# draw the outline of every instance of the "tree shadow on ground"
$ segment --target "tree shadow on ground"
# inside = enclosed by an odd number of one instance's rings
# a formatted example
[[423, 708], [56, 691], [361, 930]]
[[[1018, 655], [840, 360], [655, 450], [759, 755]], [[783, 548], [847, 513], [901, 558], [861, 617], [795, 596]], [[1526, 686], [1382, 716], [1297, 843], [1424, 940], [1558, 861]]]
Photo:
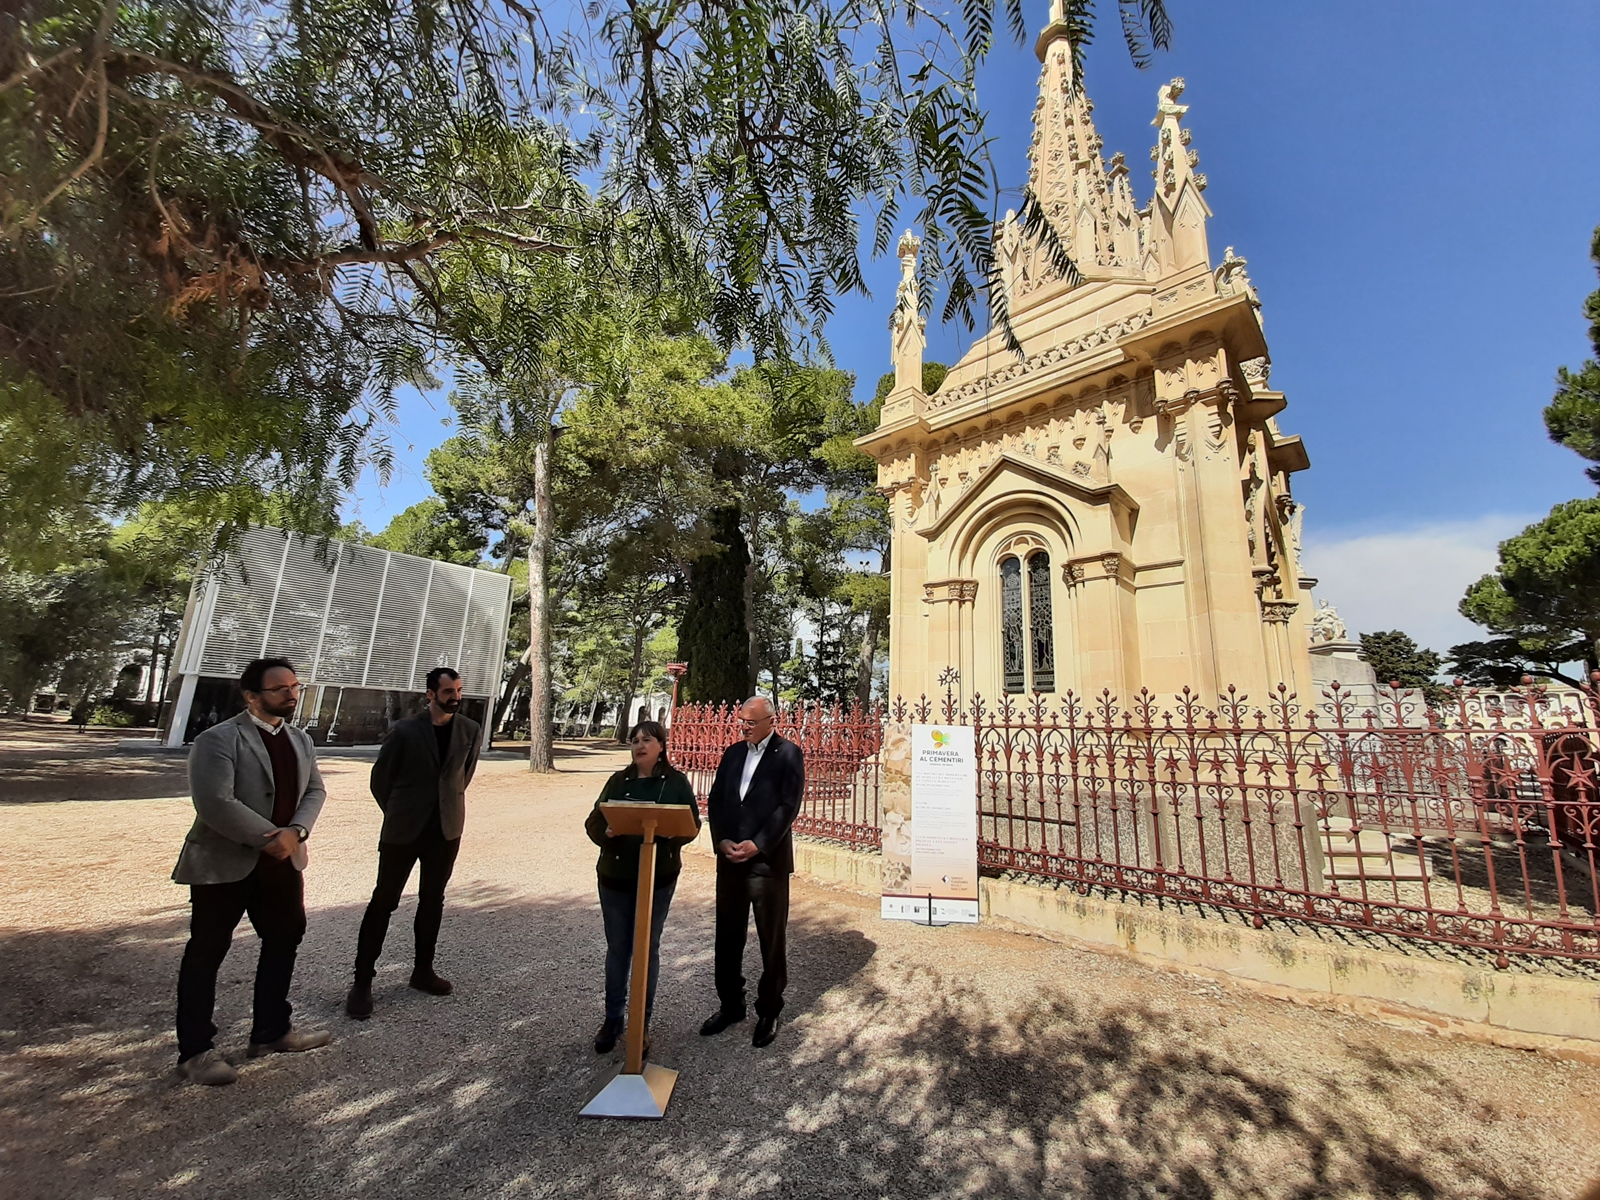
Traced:
[[186, 796], [188, 792], [186, 756], [119, 752], [111, 743], [64, 746], [0, 746], [0, 804], [22, 804], [85, 800], [123, 800]]
[[[588, 1046], [599, 1011], [601, 924], [590, 896], [532, 902], [507, 890], [484, 887], [453, 892], [440, 957], [459, 994], [441, 1001], [405, 989], [410, 902], [395, 916], [371, 1022], [356, 1025], [339, 1014], [360, 907], [315, 909], [296, 981], [297, 1021], [333, 1027], [335, 1044], [314, 1054], [249, 1062], [235, 1087], [213, 1091], [179, 1085], [171, 1069], [170, 1003], [187, 917], [182, 904], [96, 931], [0, 932], [8, 979], [1, 993], [0, 1184], [8, 1196], [336, 1196], [743, 1197], [752, 1195], [874, 1197], [1410, 1197], [1533, 1198], [1546, 1196], [1535, 1160], [1491, 1155], [1455, 1130], [1470, 1101], [1444, 1074], [1375, 1054], [1353, 1059], [1348, 1073], [1285, 1085], [1283, 1064], [1251, 1064], [1209, 1048], [1182, 1019], [1104, 997], [1035, 996], [1014, 1012], [934, 966], [898, 967], [875, 961], [876, 944], [844, 922], [797, 912], [791, 924], [791, 991], [778, 1044], [756, 1052], [746, 1025], [709, 1040], [694, 1031], [711, 1009], [709, 896], [680, 895], [668, 925], [652, 1053], [682, 1074], [666, 1121], [637, 1124], [585, 1121], [575, 1115], [608, 1066]], [[242, 1050], [256, 946], [244, 927], [222, 972], [218, 1012], [225, 1049]]]

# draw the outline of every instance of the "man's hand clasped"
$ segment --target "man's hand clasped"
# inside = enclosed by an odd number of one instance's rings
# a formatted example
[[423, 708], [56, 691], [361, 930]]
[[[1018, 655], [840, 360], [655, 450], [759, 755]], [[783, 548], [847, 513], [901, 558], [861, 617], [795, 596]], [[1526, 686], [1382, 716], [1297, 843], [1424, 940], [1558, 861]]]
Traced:
[[753, 841], [745, 840], [737, 843], [725, 838], [718, 846], [719, 851], [729, 861], [733, 863], [743, 863], [760, 853], [759, 849]]
[[269, 856], [275, 859], [282, 860], [289, 858], [300, 844], [300, 836], [296, 829], [289, 827], [278, 830], [274, 836], [266, 843], [263, 849]]

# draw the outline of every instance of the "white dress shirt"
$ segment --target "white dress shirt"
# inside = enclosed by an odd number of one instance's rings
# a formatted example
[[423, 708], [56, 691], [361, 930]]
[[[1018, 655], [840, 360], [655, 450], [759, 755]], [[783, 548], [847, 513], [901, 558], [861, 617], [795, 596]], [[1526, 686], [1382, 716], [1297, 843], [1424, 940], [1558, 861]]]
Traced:
[[773, 737], [773, 732], [770, 733], [758, 743], [752, 746], [747, 745], [746, 758], [743, 767], [739, 789], [739, 797], [742, 803], [745, 797], [754, 774], [758, 767], [761, 760]]
[[277, 735], [284, 727], [286, 722], [280, 718], [277, 725], [272, 725], [257, 716], [252, 710], [249, 714], [253, 723], [264, 732], [269, 735]]

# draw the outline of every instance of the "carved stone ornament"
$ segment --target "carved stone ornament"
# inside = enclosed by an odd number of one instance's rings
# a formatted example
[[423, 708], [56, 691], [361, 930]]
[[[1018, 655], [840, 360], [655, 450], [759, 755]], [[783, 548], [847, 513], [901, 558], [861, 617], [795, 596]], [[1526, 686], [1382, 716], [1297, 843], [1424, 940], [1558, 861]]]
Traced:
[[1153, 312], [1133, 313], [1108, 326], [1085, 333], [1064, 343], [1018, 361], [1014, 356], [1005, 356], [1009, 361], [997, 369], [952, 388], [945, 384], [928, 402], [929, 411], [942, 409], [982, 395], [989, 390], [1040, 369], [1072, 360], [1100, 347], [1113, 344], [1123, 337], [1138, 331], [1153, 320]]
[[1287, 624], [1298, 606], [1298, 602], [1290, 600], [1262, 600], [1261, 604], [1263, 618], [1266, 622], [1280, 624]]
[[1102, 567], [1107, 577], [1116, 578], [1119, 574], [1122, 561], [1122, 556], [1118, 553], [1112, 552], [1101, 556]]
[[961, 603], [971, 603], [977, 596], [978, 584], [976, 580], [953, 579], [924, 584], [925, 600], [930, 603], [956, 602]]
[[1078, 562], [1069, 562], [1062, 567], [1062, 580], [1067, 587], [1074, 588], [1083, 582], [1085, 577], [1085, 572], [1083, 564]]

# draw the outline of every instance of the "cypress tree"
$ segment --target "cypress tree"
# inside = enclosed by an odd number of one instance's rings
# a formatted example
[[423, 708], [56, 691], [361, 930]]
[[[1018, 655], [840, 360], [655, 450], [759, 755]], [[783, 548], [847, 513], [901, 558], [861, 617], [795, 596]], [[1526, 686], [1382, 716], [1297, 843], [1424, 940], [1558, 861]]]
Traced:
[[683, 683], [683, 698], [701, 703], [740, 702], [746, 698], [749, 670], [744, 591], [745, 571], [750, 560], [737, 505], [715, 509], [707, 516], [711, 532], [719, 547], [691, 562], [688, 595], [679, 630], [679, 648], [689, 669]]

